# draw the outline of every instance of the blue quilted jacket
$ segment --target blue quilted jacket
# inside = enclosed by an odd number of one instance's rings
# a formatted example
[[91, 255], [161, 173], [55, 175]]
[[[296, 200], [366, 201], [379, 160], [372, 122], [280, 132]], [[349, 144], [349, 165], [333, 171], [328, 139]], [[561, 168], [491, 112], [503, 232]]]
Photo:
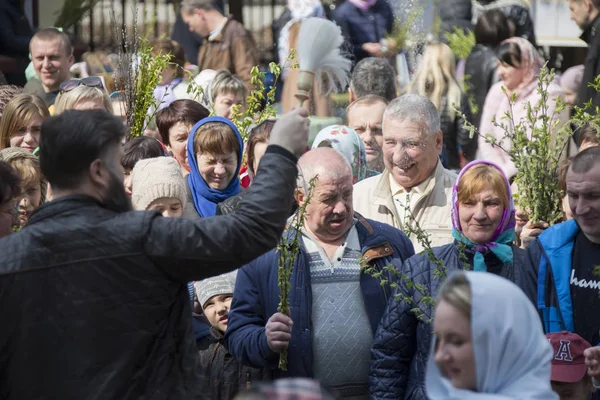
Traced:
[[[435, 299], [443, 282], [434, 275], [435, 265], [426, 254], [421, 253], [409, 259], [402, 267], [402, 273], [406, 275], [400, 282], [400, 289], [404, 295], [402, 300], [397, 295], [391, 298], [376, 335], [372, 350], [372, 358], [369, 382], [370, 392], [370, 399], [386, 399], [427, 400], [425, 388], [425, 375], [428, 357], [431, 346], [433, 307], [423, 299], [424, 295], [415, 289], [414, 285], [407, 286], [406, 282], [423, 285], [426, 294]], [[486, 254], [484, 258], [489, 272], [498, 274], [518, 284], [522, 281], [521, 266], [525, 255], [525, 251], [513, 245], [513, 264], [503, 264], [491, 253]], [[443, 261], [448, 273], [460, 269], [472, 269], [474, 254], [468, 250], [463, 251], [468, 260], [460, 260], [456, 242], [444, 246], [433, 248], [434, 257]]]
[[[277, 368], [278, 355], [268, 347], [265, 331], [265, 326], [269, 318], [277, 311], [280, 292], [278, 286], [278, 252], [272, 250], [239, 270], [238, 274], [225, 337], [226, 344], [231, 354], [246, 365], [257, 368]], [[288, 371], [275, 371], [275, 378], [290, 377], [312, 377], [312, 323], [311, 319], [312, 301], [308, 256], [303, 245], [293, 269], [290, 281], [291, 288], [289, 297], [291, 316], [294, 322], [290, 344], [288, 350]], [[414, 253], [412, 244], [402, 232], [388, 225], [365, 219], [356, 214], [359, 220], [356, 226], [364, 259], [379, 269], [390, 264], [398, 268]], [[361, 273], [360, 282], [361, 289], [372, 331], [375, 332], [392, 292], [389, 285], [381, 285], [380, 280], [366, 273]]]

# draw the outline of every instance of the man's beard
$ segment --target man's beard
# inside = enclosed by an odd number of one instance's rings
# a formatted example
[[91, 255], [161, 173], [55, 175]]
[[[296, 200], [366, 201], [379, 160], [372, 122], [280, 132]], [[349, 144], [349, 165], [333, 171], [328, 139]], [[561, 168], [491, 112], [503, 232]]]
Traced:
[[116, 174], [110, 171], [111, 179], [110, 183], [104, 198], [103, 203], [105, 206], [107, 208], [118, 213], [130, 211], [133, 209], [130, 198], [126, 194], [122, 178], [119, 179]]

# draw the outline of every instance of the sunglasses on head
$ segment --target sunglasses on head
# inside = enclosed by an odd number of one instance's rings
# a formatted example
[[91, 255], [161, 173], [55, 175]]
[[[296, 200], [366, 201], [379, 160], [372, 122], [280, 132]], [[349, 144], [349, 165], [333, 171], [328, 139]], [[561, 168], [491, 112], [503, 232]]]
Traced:
[[94, 87], [104, 89], [104, 86], [101, 78], [97, 76], [91, 76], [81, 79], [71, 79], [61, 83], [59, 87], [61, 92], [62, 93], [71, 91], [77, 87], [83, 85], [89, 87]]

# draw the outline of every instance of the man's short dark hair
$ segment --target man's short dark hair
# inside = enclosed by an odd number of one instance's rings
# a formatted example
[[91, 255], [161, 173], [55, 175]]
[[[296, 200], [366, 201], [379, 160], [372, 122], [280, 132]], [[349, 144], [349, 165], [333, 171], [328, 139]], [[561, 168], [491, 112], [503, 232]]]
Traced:
[[105, 157], [108, 149], [120, 145], [126, 132], [126, 128], [120, 119], [104, 110], [68, 110], [59, 115], [45, 120], [41, 127], [39, 159], [42, 171], [51, 185], [59, 189], [72, 189], [80, 183], [82, 176], [86, 174], [92, 162], [97, 159]]
[[0, 204], [3, 204], [19, 195], [21, 191], [21, 180], [18, 174], [11, 165], [3, 161], [0, 161]]
[[394, 70], [390, 64], [385, 60], [372, 57], [364, 59], [357, 63], [352, 74], [351, 83], [351, 87], [355, 95], [356, 99], [368, 95], [376, 95], [390, 101], [397, 97], [396, 82], [396, 75]]
[[169, 106], [159, 111], [156, 116], [156, 124], [164, 144], [169, 145], [169, 131], [176, 123], [181, 122], [191, 126], [195, 125], [199, 121], [209, 116], [210, 112], [206, 108], [196, 101], [185, 99], [173, 101]]
[[124, 154], [121, 160], [121, 163], [124, 169], [128, 170], [132, 170], [137, 162], [143, 159], [155, 158], [158, 157], [165, 156], [163, 148], [159, 141], [154, 138], [146, 136], [140, 136], [132, 139], [126, 143], [123, 150]]
[[191, 14], [194, 9], [199, 9], [208, 11], [212, 10], [216, 10], [216, 8], [214, 0], [185, 0], [181, 2], [181, 9], [187, 14]]
[[585, 142], [590, 143], [596, 146], [600, 146], [600, 138], [596, 129], [590, 124], [586, 124], [580, 128], [579, 133], [579, 141], [578, 146], [582, 146]]
[[511, 31], [508, 18], [499, 10], [488, 10], [480, 16], [474, 29], [476, 44], [479, 44], [494, 47], [498, 46], [501, 42], [511, 37]]
[[570, 168], [571, 171], [575, 173], [587, 173], [597, 165], [600, 165], [600, 147], [591, 147], [582, 151], [575, 156], [572, 161]]

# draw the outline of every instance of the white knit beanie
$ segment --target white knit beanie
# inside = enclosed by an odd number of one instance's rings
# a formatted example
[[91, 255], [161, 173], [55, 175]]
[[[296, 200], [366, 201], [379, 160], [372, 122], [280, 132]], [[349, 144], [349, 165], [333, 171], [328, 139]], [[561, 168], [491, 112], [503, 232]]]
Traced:
[[144, 210], [154, 201], [160, 198], [176, 198], [180, 200], [183, 208], [185, 208], [187, 197], [186, 184], [179, 165], [175, 159], [170, 157], [155, 157], [157, 158], [144, 159], [137, 162], [132, 171], [132, 202], [134, 210]]

